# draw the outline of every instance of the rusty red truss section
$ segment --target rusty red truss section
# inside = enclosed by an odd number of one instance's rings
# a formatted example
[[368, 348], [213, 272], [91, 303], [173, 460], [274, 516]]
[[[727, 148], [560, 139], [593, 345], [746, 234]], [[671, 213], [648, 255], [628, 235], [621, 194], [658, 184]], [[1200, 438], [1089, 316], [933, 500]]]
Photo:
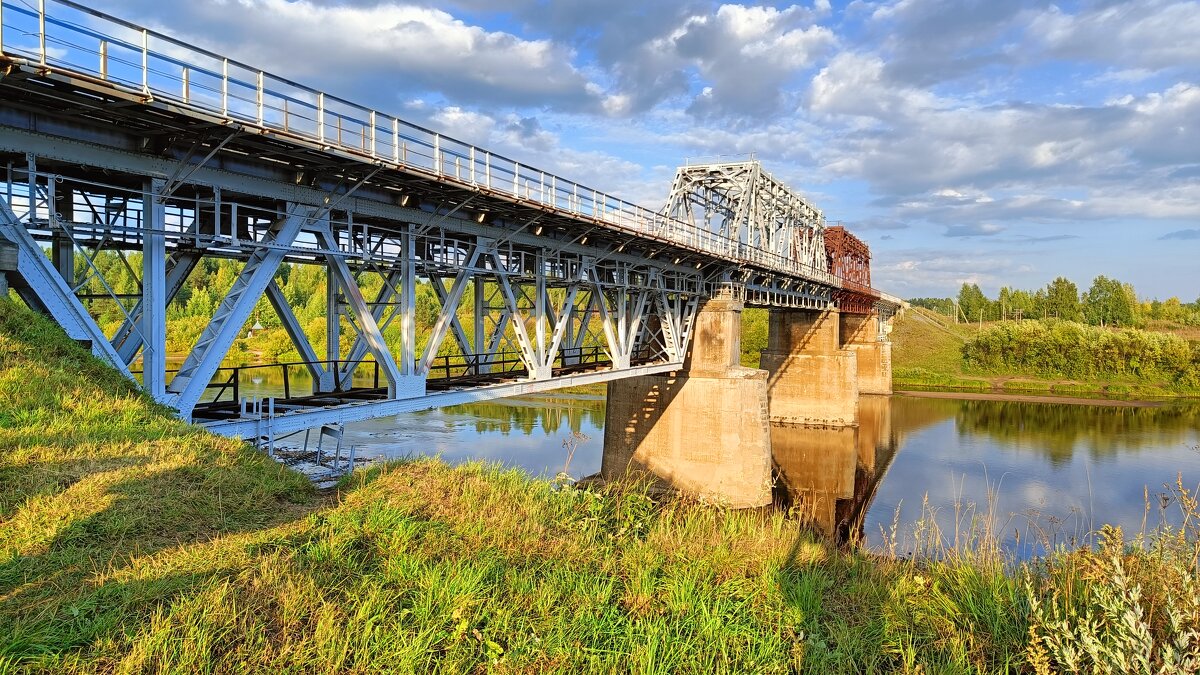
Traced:
[[838, 278], [869, 288], [871, 284], [870, 269], [870, 251], [866, 244], [841, 226], [831, 226], [824, 230], [824, 241], [829, 271]]
[[834, 292], [835, 301], [841, 311], [852, 313], [869, 313], [879, 296], [871, 287], [870, 260], [870, 251], [868, 245], [841, 226], [832, 226], [824, 230], [824, 241], [829, 272], [842, 281], [843, 289]]

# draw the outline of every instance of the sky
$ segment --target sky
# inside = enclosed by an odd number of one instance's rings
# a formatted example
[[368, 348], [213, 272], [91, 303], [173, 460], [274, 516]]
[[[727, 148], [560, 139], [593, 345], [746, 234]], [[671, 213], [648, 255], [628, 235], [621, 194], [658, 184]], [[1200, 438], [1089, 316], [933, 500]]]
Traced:
[[281, 75], [658, 209], [666, 200], [675, 167], [687, 161], [756, 157], [764, 167], [871, 245], [874, 286], [902, 297], [953, 295], [962, 283], [977, 283], [993, 298], [1001, 285], [1034, 289], [1063, 274], [1084, 288], [1100, 273], [1133, 284], [1144, 298], [1200, 298], [1200, 2], [1169, 0], [1087, 0], [1053, 3], [1030, 0], [912, 0], [723, 5], [699, 0], [208, 0], [90, 0], [93, 7]]

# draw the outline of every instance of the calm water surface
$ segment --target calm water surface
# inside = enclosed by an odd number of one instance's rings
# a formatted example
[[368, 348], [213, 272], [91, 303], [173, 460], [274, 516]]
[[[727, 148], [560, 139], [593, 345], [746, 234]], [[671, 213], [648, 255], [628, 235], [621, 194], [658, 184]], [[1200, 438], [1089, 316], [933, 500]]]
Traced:
[[1123, 527], [1130, 535], [1163, 521], [1178, 523], [1178, 509], [1174, 503], [1161, 510], [1159, 498], [1181, 477], [1183, 485], [1194, 490], [1200, 480], [1200, 404], [1175, 404], [1158, 408], [1107, 407], [1036, 403], [926, 399], [897, 396], [889, 401], [890, 430], [880, 435], [875, 493], [865, 513], [863, 530], [868, 542], [880, 546], [897, 516], [902, 533], [931, 509], [947, 541], [953, 541], [956, 513], [973, 504], [975, 515], [992, 514], [991, 522], [1007, 549], [1026, 555], [1041, 553], [1043, 543], [1073, 543], [1106, 523]]
[[[1196, 489], [1200, 476], [1200, 404], [1188, 403], [1145, 408], [897, 397], [862, 397], [858, 429], [824, 430], [777, 427], [772, 429], [780, 502], [798, 505], [824, 530], [863, 537], [873, 547], [887, 548], [894, 523], [900, 552], [909, 550], [917, 523], [937, 523], [945, 543], [953, 543], [956, 522], [961, 533], [972, 519], [987, 518], [1006, 548], [1021, 555], [1039, 554], [1042, 542], [1071, 544], [1106, 523], [1123, 526], [1128, 534], [1176, 517], [1174, 503], [1161, 510], [1159, 496], [1180, 477], [1187, 488]], [[567, 439], [582, 433], [568, 472], [577, 477], [599, 472], [603, 444], [604, 400], [601, 396], [549, 394], [445, 408], [347, 425], [345, 443], [356, 445], [359, 457], [374, 458], [438, 455], [452, 463], [475, 459], [498, 461], [540, 476], [551, 476], [564, 469]], [[244, 383], [244, 395], [271, 393], [272, 382]]]

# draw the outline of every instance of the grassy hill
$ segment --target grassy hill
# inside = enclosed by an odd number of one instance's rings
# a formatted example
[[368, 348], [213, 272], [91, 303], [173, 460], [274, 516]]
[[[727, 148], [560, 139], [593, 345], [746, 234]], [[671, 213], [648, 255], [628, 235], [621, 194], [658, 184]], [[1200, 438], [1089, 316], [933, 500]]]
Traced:
[[[1006, 563], [983, 534], [957, 549], [931, 538], [927, 551], [938, 559], [900, 560], [831, 547], [780, 513], [730, 512], [681, 500], [656, 503], [637, 487], [594, 491], [564, 489], [499, 467], [423, 460], [361, 470], [332, 495], [317, 495], [304, 480], [249, 448], [178, 422], [41, 318], [0, 298], [0, 672], [89, 673], [541, 673], [1046, 672], [1142, 653], [1165, 672], [1185, 672], [1180, 654], [1200, 657], [1200, 614], [1195, 569], [1196, 531], [1164, 533], [1146, 553], [1111, 533], [1104, 550], [1069, 552], [1029, 567]], [[1099, 652], [1073, 657], [1061, 642], [1074, 633]]]
[[921, 368], [936, 372], [961, 374], [961, 347], [976, 331], [975, 325], [956, 324], [944, 316], [920, 307], [911, 307], [896, 318], [891, 338], [893, 345], [893, 363], [898, 368]]

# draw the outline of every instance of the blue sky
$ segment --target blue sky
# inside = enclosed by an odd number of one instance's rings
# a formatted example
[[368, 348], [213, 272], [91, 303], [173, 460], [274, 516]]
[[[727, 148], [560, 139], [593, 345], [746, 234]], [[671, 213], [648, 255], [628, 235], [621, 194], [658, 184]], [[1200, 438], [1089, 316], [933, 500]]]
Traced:
[[444, 3], [367, 0], [220, 0], [180, 3], [151, 0], [93, 0], [90, 5], [307, 84], [389, 112], [653, 207], [663, 204], [675, 166], [690, 158], [754, 154], [771, 171], [870, 243], [875, 286], [906, 297], [953, 294], [962, 282], [977, 282], [993, 296], [1001, 284], [1037, 288], [1061, 273], [1085, 287], [1100, 273], [1133, 283], [1143, 297], [1200, 297], [1200, 2], [1168, 0], [1084, 0], [1079, 2], [902, 0], [749, 5], [683, 0], [456, 0]]

